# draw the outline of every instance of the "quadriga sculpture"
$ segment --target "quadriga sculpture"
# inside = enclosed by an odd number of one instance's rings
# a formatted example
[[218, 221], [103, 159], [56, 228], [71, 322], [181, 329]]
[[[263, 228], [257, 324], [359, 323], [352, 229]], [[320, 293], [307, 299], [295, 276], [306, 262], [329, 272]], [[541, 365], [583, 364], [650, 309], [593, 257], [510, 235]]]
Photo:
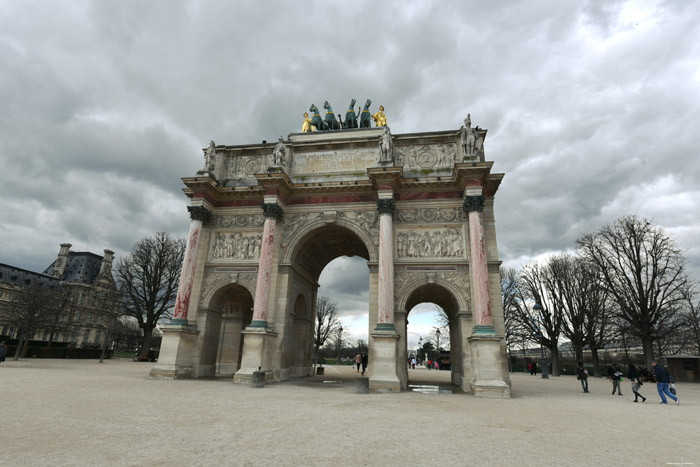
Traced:
[[321, 119], [318, 108], [313, 103], [309, 109], [313, 114], [311, 124], [313, 126], [319, 131], [323, 131], [328, 129], [326, 123]]
[[332, 130], [336, 130], [340, 129], [340, 125], [338, 122], [328, 101], [325, 101], [323, 105], [324, 108], [327, 109], [325, 117], [325, 122], [327, 129]]
[[360, 117], [360, 128], [371, 128], [371, 112], [368, 110], [371, 104], [371, 100], [367, 99]]
[[356, 103], [356, 101], [353, 97], [349, 105], [348, 111], [346, 112], [345, 121], [343, 125], [346, 129], [358, 128], [357, 116], [354, 110], [354, 106]]

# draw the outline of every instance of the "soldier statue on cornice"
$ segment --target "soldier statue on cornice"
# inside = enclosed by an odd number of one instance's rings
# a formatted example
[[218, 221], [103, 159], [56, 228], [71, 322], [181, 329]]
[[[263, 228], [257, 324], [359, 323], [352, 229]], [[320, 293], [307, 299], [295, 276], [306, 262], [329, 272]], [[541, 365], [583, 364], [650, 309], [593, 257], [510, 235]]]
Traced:
[[471, 128], [471, 124], [470, 113], [464, 121], [464, 125], [460, 129], [461, 140], [462, 144], [463, 156], [464, 159], [474, 159], [476, 155], [476, 144], [478, 137], [478, 135], [475, 129]]

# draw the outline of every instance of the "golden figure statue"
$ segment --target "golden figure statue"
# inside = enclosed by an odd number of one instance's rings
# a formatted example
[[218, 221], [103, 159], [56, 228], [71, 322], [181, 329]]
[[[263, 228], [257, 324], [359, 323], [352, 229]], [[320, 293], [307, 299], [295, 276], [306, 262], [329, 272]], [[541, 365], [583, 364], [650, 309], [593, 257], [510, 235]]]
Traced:
[[304, 115], [304, 121], [301, 132], [313, 132], [317, 131], [317, 128], [313, 125], [311, 123], [312, 119], [310, 118], [309, 117], [307, 112], [305, 112]]
[[377, 127], [383, 126], [386, 127], [387, 125], [387, 121], [386, 117], [384, 113], [384, 108], [381, 104], [378, 112], [372, 115], [372, 117], [374, 120]]

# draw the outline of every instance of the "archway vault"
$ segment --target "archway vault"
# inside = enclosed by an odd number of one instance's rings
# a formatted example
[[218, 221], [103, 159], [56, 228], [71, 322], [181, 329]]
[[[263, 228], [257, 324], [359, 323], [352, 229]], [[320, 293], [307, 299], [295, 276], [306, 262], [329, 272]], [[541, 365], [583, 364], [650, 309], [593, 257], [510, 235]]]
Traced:
[[321, 222], [312, 222], [304, 227], [291, 239], [284, 257], [284, 263], [293, 264], [307, 273], [316, 281], [325, 267], [334, 259], [343, 256], [358, 256], [370, 261], [376, 261], [377, 254], [375, 245], [365, 233], [349, 222], [341, 222], [329, 224]]

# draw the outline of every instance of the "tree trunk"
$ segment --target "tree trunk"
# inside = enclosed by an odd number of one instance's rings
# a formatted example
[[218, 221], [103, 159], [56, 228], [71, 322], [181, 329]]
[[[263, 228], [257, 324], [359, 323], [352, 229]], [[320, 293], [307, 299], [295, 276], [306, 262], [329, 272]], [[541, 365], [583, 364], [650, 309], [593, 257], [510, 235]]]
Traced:
[[653, 341], [650, 337], [645, 337], [641, 339], [643, 348], [646, 368], [652, 368], [652, 361], [654, 361]]
[[23, 341], [22, 352], [21, 350], [20, 358], [25, 358], [28, 350], [28, 338], [24, 338]]
[[556, 346], [551, 350], [552, 358], [552, 370], [551, 375], [554, 376], [560, 376], [560, 357], [558, 348]]
[[148, 329], [148, 331], [145, 327], [143, 330], [144, 332], [143, 339], [140, 351], [139, 350], [139, 355], [148, 355], [150, 351], [150, 346], [152, 334], [152, 329]]
[[18, 361], [19, 360], [22, 349], [24, 342], [24, 337], [20, 337], [19, 341], [18, 342], [15, 354], [13, 358], [14, 361]]
[[104, 358], [106, 351], [106, 347], [109, 334], [110, 333], [106, 333], [104, 337], [103, 342], [101, 348], [101, 353], [99, 361], [99, 363], [103, 363]]
[[581, 362], [583, 362], [583, 343], [581, 342], [572, 342], [574, 346], [576, 363]]
[[598, 354], [598, 348], [591, 348], [592, 362], [593, 363], [594, 375], [596, 377], [601, 377], [600, 360], [600, 358]]

